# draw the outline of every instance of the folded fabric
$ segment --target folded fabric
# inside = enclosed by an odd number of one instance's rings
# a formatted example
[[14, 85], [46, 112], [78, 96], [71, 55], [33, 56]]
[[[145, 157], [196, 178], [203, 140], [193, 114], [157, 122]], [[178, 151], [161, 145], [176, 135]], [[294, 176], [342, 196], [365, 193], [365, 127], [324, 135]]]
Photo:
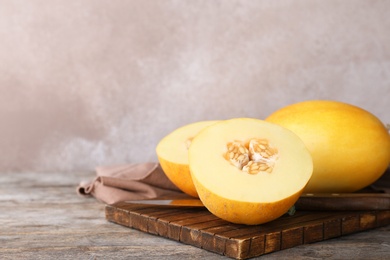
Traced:
[[80, 195], [89, 196], [93, 196], [98, 200], [107, 204], [113, 204], [122, 201], [130, 200], [149, 199], [167, 197], [173, 197], [178, 198], [188, 196], [182, 192], [168, 179], [158, 163], [146, 162], [147, 163], [130, 164], [111, 166], [97, 167], [96, 170], [97, 177], [92, 182], [86, 183], [80, 183], [77, 190]]
[[[127, 164], [115, 166], [96, 167], [96, 171], [97, 177], [91, 182], [85, 183], [81, 182], [77, 188], [77, 192], [81, 195], [88, 196], [93, 196], [98, 200], [107, 204], [113, 204], [121, 201], [160, 198], [189, 198], [189, 196], [180, 191], [166, 176], [161, 167], [158, 163], [148, 162], [135, 164]], [[373, 192], [390, 193], [390, 167], [376, 182], [358, 192]]]

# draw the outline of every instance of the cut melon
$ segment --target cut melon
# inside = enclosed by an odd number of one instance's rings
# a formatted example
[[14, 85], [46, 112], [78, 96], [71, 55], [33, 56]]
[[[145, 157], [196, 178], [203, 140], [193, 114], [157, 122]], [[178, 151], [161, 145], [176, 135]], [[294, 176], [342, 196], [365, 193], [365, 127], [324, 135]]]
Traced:
[[176, 129], [163, 138], [158, 144], [156, 150], [158, 160], [166, 176], [183, 192], [193, 197], [199, 197], [191, 178], [188, 162], [188, 149], [194, 136], [201, 130], [206, 127], [219, 121], [209, 120], [211, 121], [202, 121], [189, 124]]
[[294, 204], [298, 199], [312, 174], [312, 159], [304, 144], [294, 133], [280, 126], [257, 119], [247, 118], [236, 118], [215, 123], [203, 129], [192, 141], [189, 151], [189, 159], [191, 175], [200, 199], [210, 212], [224, 220], [234, 223], [252, 225], [269, 222], [285, 214]]
[[385, 126], [379, 119], [369, 112], [356, 106], [337, 101], [323, 100], [311, 100], [288, 105], [272, 113], [264, 120], [283, 126], [298, 135], [306, 145], [312, 156], [314, 168], [313, 175], [304, 192], [315, 193], [336, 193], [355, 192], [375, 182], [386, 170], [389, 165], [390, 151], [390, 136]]

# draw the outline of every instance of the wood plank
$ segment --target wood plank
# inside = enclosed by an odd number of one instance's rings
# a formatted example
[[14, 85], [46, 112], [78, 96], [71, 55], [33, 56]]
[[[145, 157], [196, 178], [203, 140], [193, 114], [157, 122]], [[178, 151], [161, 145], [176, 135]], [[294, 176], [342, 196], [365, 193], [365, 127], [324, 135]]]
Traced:
[[390, 225], [390, 211], [379, 211], [381, 212], [377, 212], [377, 227], [380, 227]]
[[[138, 208], [126, 207], [129, 211], [129, 218], [135, 218], [137, 225], [132, 227], [149, 233], [148, 222], [153, 219], [153, 229], [151, 234], [157, 234], [167, 238], [201, 248], [222, 255], [237, 259], [246, 259], [277, 251], [296, 247], [300, 245], [314, 243], [328, 239], [374, 228], [387, 223], [388, 215], [382, 211], [360, 212], [299, 212], [294, 216], [284, 216], [267, 224], [253, 226], [233, 224], [219, 219], [206, 210], [197, 208], [183, 208], [180, 214], [168, 214], [166, 208], [160, 216], [162, 209], [151, 206], [147, 206], [151, 208]], [[121, 217], [125, 215], [116, 217], [116, 221], [126, 223]], [[118, 206], [123, 212], [123, 207]]]
[[301, 227], [292, 227], [294, 228], [289, 228], [281, 231], [281, 250], [291, 248], [303, 244], [303, 228]]
[[209, 228], [225, 225], [227, 222], [223, 220], [216, 218], [210, 214], [209, 214], [211, 219], [207, 221], [203, 221], [196, 223], [191, 224], [184, 226], [182, 226], [181, 231], [181, 242], [195, 246], [201, 248], [204, 243], [203, 240], [203, 232], [207, 230]]
[[238, 225], [230, 223], [225, 223], [224, 225], [220, 226], [211, 227], [206, 229], [202, 229], [201, 232], [202, 238], [202, 242], [201, 247], [207, 250], [223, 255], [225, 252], [225, 248], [226, 238], [228, 238], [222, 234], [226, 231], [236, 230], [239, 229], [241, 225]]
[[360, 229], [360, 222], [359, 215], [355, 214], [357, 215], [352, 215], [342, 218], [341, 229], [341, 235], [346, 235], [354, 233], [359, 231]]
[[149, 233], [157, 235], [161, 235], [160, 232], [160, 228], [158, 219], [164, 217], [180, 214], [181, 214], [181, 210], [179, 209], [175, 210], [171, 209], [167, 209], [166, 211], [159, 211], [159, 212], [154, 214], [153, 216], [149, 215], [148, 216], [147, 228]]
[[366, 230], [375, 228], [377, 224], [376, 221], [376, 213], [374, 212], [369, 212], [365, 213], [360, 213], [360, 221], [359, 226], [360, 224], [360, 230]]
[[266, 254], [277, 251], [281, 250], [281, 233], [280, 231], [276, 231], [274, 232], [269, 232], [269, 233], [265, 235], [265, 246], [264, 253]]
[[325, 240], [338, 237], [341, 236], [342, 231], [341, 224], [342, 220], [338, 218], [334, 218], [336, 219], [329, 219], [324, 221], [324, 228], [323, 226], [324, 232], [324, 240]]
[[324, 238], [324, 224], [323, 222], [321, 223], [315, 223], [311, 224], [311, 223], [306, 224], [304, 228], [303, 229], [303, 244], [307, 244], [322, 241]]
[[[174, 222], [184, 224], [187, 220], [188, 225], [181, 227], [179, 242], [149, 232], [151, 225], [160, 215], [180, 214], [181, 210], [169, 212], [170, 210], [142, 213], [148, 220], [148, 231], [144, 232], [108, 221], [105, 217], [107, 206], [92, 197], [81, 197], [76, 194], [75, 189], [80, 181], [94, 179], [95, 172], [49, 172], [41, 173], [37, 172], [15, 173], [0, 173], [0, 258], [16, 260], [33, 259], [139, 259], [148, 260], [163, 259], [176, 260], [197, 258], [201, 259], [216, 260], [226, 259], [226, 255], [234, 254], [238, 257], [265, 260], [294, 259], [387, 259], [389, 254], [390, 228], [390, 211], [374, 212], [376, 219], [376, 227], [366, 232], [360, 232], [360, 225], [365, 226], [370, 225], [370, 215], [358, 219], [359, 229], [355, 234], [341, 235], [342, 221], [351, 221], [347, 214], [336, 219], [324, 219], [324, 240], [307, 245], [281, 250], [280, 231], [273, 232], [268, 230], [265, 235], [247, 232], [244, 228], [236, 229], [244, 236], [226, 239], [225, 248], [226, 254], [222, 256], [211, 251], [204, 250], [201, 246], [192, 246], [194, 241], [201, 244], [201, 230], [217, 226], [223, 226], [225, 222], [213, 216], [201, 215], [199, 221], [182, 219]], [[345, 228], [352, 223], [344, 223]], [[127, 218], [122, 215], [122, 222]]]

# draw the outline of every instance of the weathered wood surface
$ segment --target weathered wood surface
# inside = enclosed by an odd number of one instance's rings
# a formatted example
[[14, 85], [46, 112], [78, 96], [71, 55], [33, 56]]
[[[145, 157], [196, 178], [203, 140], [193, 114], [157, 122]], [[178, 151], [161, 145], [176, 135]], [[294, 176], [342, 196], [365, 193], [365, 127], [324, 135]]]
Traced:
[[298, 211], [293, 216], [285, 215], [271, 222], [260, 225], [251, 226], [234, 224], [220, 219], [211, 214], [207, 209], [196, 207], [186, 207], [178, 208], [174, 206], [159, 206], [136, 204], [122, 202], [106, 206], [106, 219], [118, 224], [201, 248], [236, 259], [247, 259], [273, 252], [290, 248], [304, 244], [309, 244], [354, 233], [385, 226], [390, 224], [390, 210], [372, 211]]
[[[0, 173], [0, 259], [174, 259], [226, 259], [226, 257], [189, 245], [112, 223], [105, 220], [105, 205], [92, 198], [79, 197], [76, 193], [76, 186], [81, 180], [89, 181], [94, 177], [94, 173]], [[367, 231], [291, 248], [264, 255], [258, 259], [390, 259], [390, 226], [386, 226]], [[278, 234], [268, 234], [268, 241], [272, 241], [272, 237], [277, 238]], [[366, 215], [367, 225], [371, 224], [370, 215]], [[329, 223], [328, 229], [332, 229], [332, 224], [337, 225], [337, 223]], [[329, 233], [332, 237], [338, 235]], [[350, 219], [351, 223], [356, 220]]]

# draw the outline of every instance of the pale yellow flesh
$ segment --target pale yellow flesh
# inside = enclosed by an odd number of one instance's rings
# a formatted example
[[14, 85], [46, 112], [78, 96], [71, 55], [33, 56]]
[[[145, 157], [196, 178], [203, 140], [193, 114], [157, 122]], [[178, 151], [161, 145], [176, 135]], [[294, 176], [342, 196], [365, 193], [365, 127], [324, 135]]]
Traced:
[[208, 126], [218, 121], [211, 120], [209, 121], [202, 121], [189, 124], [176, 129], [163, 138], [159, 143], [156, 148], [156, 152], [159, 157], [163, 158], [168, 161], [180, 164], [188, 164], [188, 151], [187, 140], [192, 139], [199, 131]]
[[173, 131], [162, 139], [157, 146], [156, 149], [157, 156], [163, 170], [166, 175], [180, 190], [189, 195], [194, 197], [198, 197], [197, 192], [192, 180], [188, 163], [188, 147], [191, 142], [190, 141], [199, 131], [208, 126], [217, 122], [217, 121], [209, 120], [211, 121], [201, 121], [183, 126]]
[[[228, 200], [258, 203], [263, 203], [279, 201], [295, 194], [304, 188], [310, 178], [312, 171], [312, 166], [311, 157], [303, 143], [295, 134], [283, 128], [260, 120], [243, 118], [223, 121], [216, 124], [203, 130], [197, 135], [193, 141], [189, 151], [190, 168], [192, 176], [208, 190], [218, 196]], [[251, 175], [240, 170], [231, 165], [223, 156], [226, 151], [226, 143], [236, 140], [245, 141], [251, 138], [268, 139], [272, 145], [278, 149], [278, 158], [272, 173], [261, 172], [255, 175]]]

